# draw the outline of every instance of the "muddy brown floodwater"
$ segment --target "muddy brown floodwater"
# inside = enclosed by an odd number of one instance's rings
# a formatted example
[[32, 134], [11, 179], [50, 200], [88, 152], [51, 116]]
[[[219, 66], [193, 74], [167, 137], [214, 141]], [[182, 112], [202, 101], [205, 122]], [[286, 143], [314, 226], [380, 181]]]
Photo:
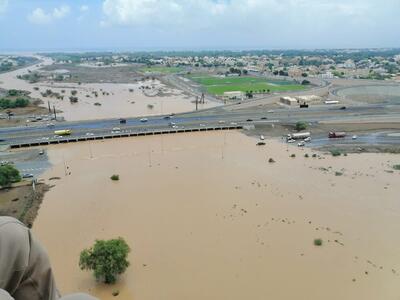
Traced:
[[[24, 80], [18, 79], [17, 76], [40, 70], [42, 66], [53, 65], [53, 60], [45, 57], [35, 56], [43, 61], [38, 64], [6, 73], [0, 75], [0, 88], [25, 90], [31, 92], [30, 96], [42, 100], [41, 106], [48, 107], [48, 103], [52, 106], [61, 111], [60, 115], [69, 121], [85, 120], [156, 115], [194, 111], [196, 107], [195, 102], [195, 97], [186, 95], [181, 91], [165, 85], [157, 80], [146, 80], [136, 83], [129, 84], [111, 83], [82, 83], [81, 85], [72, 83], [59, 83], [41, 82], [32, 84]], [[63, 96], [65, 100], [59, 100], [53, 97], [44, 97], [40, 94], [49, 89]], [[205, 109], [221, 105], [221, 103], [207, 101], [203, 104], [199, 104], [199, 109]], [[78, 103], [72, 103], [68, 100], [73, 90], [77, 91]], [[150, 89], [141, 89], [141, 87], [147, 87]], [[100, 68], [98, 72], [103, 72]], [[39, 89], [35, 91], [35, 87]]]
[[[120, 290], [119, 299], [163, 300], [244, 299], [398, 299], [400, 295], [400, 233], [399, 171], [391, 172], [391, 166], [400, 160], [398, 156], [386, 154], [351, 154], [339, 157], [321, 154], [320, 158], [311, 158], [313, 152], [268, 140], [266, 147], [256, 147], [256, 140], [234, 131], [230, 132], [202, 133], [147, 137], [53, 146], [47, 150], [54, 167], [42, 176], [46, 179], [57, 175], [62, 179], [46, 194], [33, 229], [47, 248], [52, 262], [59, 287], [64, 294], [79, 291], [88, 292], [105, 300], [115, 298], [111, 295], [114, 290]], [[78, 258], [81, 250], [92, 245], [94, 240], [118, 237], [124, 237], [132, 249], [129, 258], [131, 265], [115, 286], [107, 286], [96, 283], [89, 272], [78, 270]], [[119, 174], [121, 179], [117, 183], [110, 180], [111, 174]], [[323, 246], [313, 246], [315, 237], [323, 240]], [[273, 158], [276, 163], [269, 163], [268, 158]]]

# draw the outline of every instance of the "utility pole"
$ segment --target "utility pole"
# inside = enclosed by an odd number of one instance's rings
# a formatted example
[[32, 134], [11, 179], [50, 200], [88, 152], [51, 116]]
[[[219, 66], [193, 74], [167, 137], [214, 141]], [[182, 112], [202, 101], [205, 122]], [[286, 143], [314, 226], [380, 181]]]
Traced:
[[50, 102], [48, 100], [48, 107], [49, 115], [51, 112]]
[[53, 105], [54, 119], [57, 120], [56, 110], [54, 105]]
[[200, 97], [196, 96], [196, 112], [198, 109], [198, 98]]

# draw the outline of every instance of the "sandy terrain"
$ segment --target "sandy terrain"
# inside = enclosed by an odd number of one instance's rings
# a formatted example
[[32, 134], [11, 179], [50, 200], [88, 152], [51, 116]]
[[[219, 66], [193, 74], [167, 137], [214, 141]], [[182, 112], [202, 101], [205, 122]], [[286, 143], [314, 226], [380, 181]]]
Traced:
[[[115, 84], [105, 83], [77, 84], [55, 83], [52, 84], [48, 82], [31, 84], [26, 81], [15, 78], [19, 75], [27, 74], [28, 70], [34, 71], [40, 68], [38, 64], [30, 67], [21, 69], [8, 73], [0, 74], [0, 87], [6, 89], [16, 89], [30, 91], [32, 97], [44, 100], [43, 106], [47, 107], [49, 100], [51, 106], [63, 112], [61, 115], [67, 120], [86, 120], [95, 119], [127, 117], [185, 112], [195, 110], [194, 98], [185, 96], [181, 91], [169, 88], [157, 80], [149, 80], [133, 84]], [[45, 92], [48, 89], [66, 96], [62, 100], [57, 100], [56, 98], [42, 97], [41, 92]], [[71, 90], [77, 90], [79, 99], [78, 103], [71, 104], [68, 98], [71, 96]], [[199, 109], [213, 107], [219, 103], [207, 102], [199, 106]], [[152, 90], [146, 90], [146, 94], [139, 90], [140, 85], [153, 86]], [[44, 58], [42, 65], [50, 65], [54, 62], [48, 58]], [[97, 91], [98, 97], [94, 97], [93, 91]], [[161, 91], [162, 95], [158, 97], [156, 91]], [[96, 102], [101, 103], [101, 106], [94, 106]], [[61, 94], [61, 90], [65, 90], [65, 94]], [[39, 90], [34, 90], [34, 87], [39, 87]], [[103, 95], [103, 91], [109, 94]], [[154, 105], [150, 109], [148, 105]], [[133, 92], [128, 91], [133, 88]]]
[[[119, 299], [165, 300], [202, 299], [372, 299], [398, 299], [400, 278], [399, 171], [390, 172], [392, 164], [399, 163], [398, 156], [386, 154], [351, 154], [345, 157], [333, 157], [324, 154], [319, 158], [305, 158], [303, 153], [312, 151], [289, 146], [270, 140], [265, 147], [256, 147], [254, 139], [236, 132], [215, 132], [125, 139], [109, 141], [51, 146], [48, 152], [54, 167], [44, 175], [45, 180], [55, 175], [62, 177], [46, 195], [34, 226], [34, 231], [46, 246], [53, 264], [60, 289], [64, 293], [79, 291], [89, 292], [104, 300], [113, 299], [112, 291], [120, 290]], [[130, 256], [131, 266], [114, 287], [96, 284], [90, 273], [78, 270], [78, 253], [97, 239], [123, 236], [132, 248]], [[120, 175], [120, 181], [114, 183], [108, 178], [115, 173]], [[323, 238], [323, 245], [319, 247], [313, 245], [314, 238]], [[276, 163], [267, 163], [270, 157], [275, 159]], [[289, 157], [294, 152], [297, 158]]]

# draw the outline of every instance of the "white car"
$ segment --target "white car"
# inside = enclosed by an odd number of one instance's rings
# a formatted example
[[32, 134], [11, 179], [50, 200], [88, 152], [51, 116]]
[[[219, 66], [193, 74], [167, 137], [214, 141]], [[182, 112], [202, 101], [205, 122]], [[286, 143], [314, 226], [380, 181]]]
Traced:
[[177, 129], [179, 127], [175, 125], [172, 126], [173, 129]]
[[357, 135], [353, 135], [352, 138], [354, 140], [355, 140], [359, 137]]
[[267, 113], [274, 113], [274, 110], [268, 110]]
[[205, 124], [199, 124], [200, 127], [205, 127]]
[[298, 143], [298, 147], [304, 147], [305, 146], [305, 142], [303, 141], [302, 141]]
[[265, 137], [262, 135], [260, 135], [260, 140], [265, 140]]
[[311, 137], [308, 137], [304, 139], [304, 142], [311, 142]]
[[149, 120], [146, 118], [142, 118], [141, 117], [140, 122], [146, 122]]
[[88, 132], [87, 131], [86, 136], [93, 136], [94, 134], [90, 132]]
[[231, 122], [230, 125], [236, 126], [238, 124], [235, 122]]
[[224, 124], [226, 122], [223, 120], [219, 120], [218, 123], [220, 124]]
[[293, 139], [289, 139], [288, 138], [287, 143], [293, 143], [296, 141]]

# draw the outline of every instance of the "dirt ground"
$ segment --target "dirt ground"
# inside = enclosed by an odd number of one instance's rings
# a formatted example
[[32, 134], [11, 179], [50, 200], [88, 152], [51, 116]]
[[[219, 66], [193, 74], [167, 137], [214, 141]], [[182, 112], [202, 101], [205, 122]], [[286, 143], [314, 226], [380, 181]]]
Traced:
[[77, 83], [79, 82], [86, 83], [134, 83], [144, 78], [141, 74], [137, 73], [137, 67], [133, 66], [102, 67], [101, 69], [69, 64], [53, 64], [55, 65], [50, 65], [43, 68], [40, 70], [49, 71], [59, 70], [61, 69], [70, 71], [72, 77], [61, 82]]
[[43, 183], [36, 184], [36, 191], [34, 191], [31, 185], [27, 185], [11, 188], [0, 189], [0, 216], [11, 216], [17, 218], [29, 227], [32, 227], [43, 199], [44, 193], [49, 190], [50, 186]]

